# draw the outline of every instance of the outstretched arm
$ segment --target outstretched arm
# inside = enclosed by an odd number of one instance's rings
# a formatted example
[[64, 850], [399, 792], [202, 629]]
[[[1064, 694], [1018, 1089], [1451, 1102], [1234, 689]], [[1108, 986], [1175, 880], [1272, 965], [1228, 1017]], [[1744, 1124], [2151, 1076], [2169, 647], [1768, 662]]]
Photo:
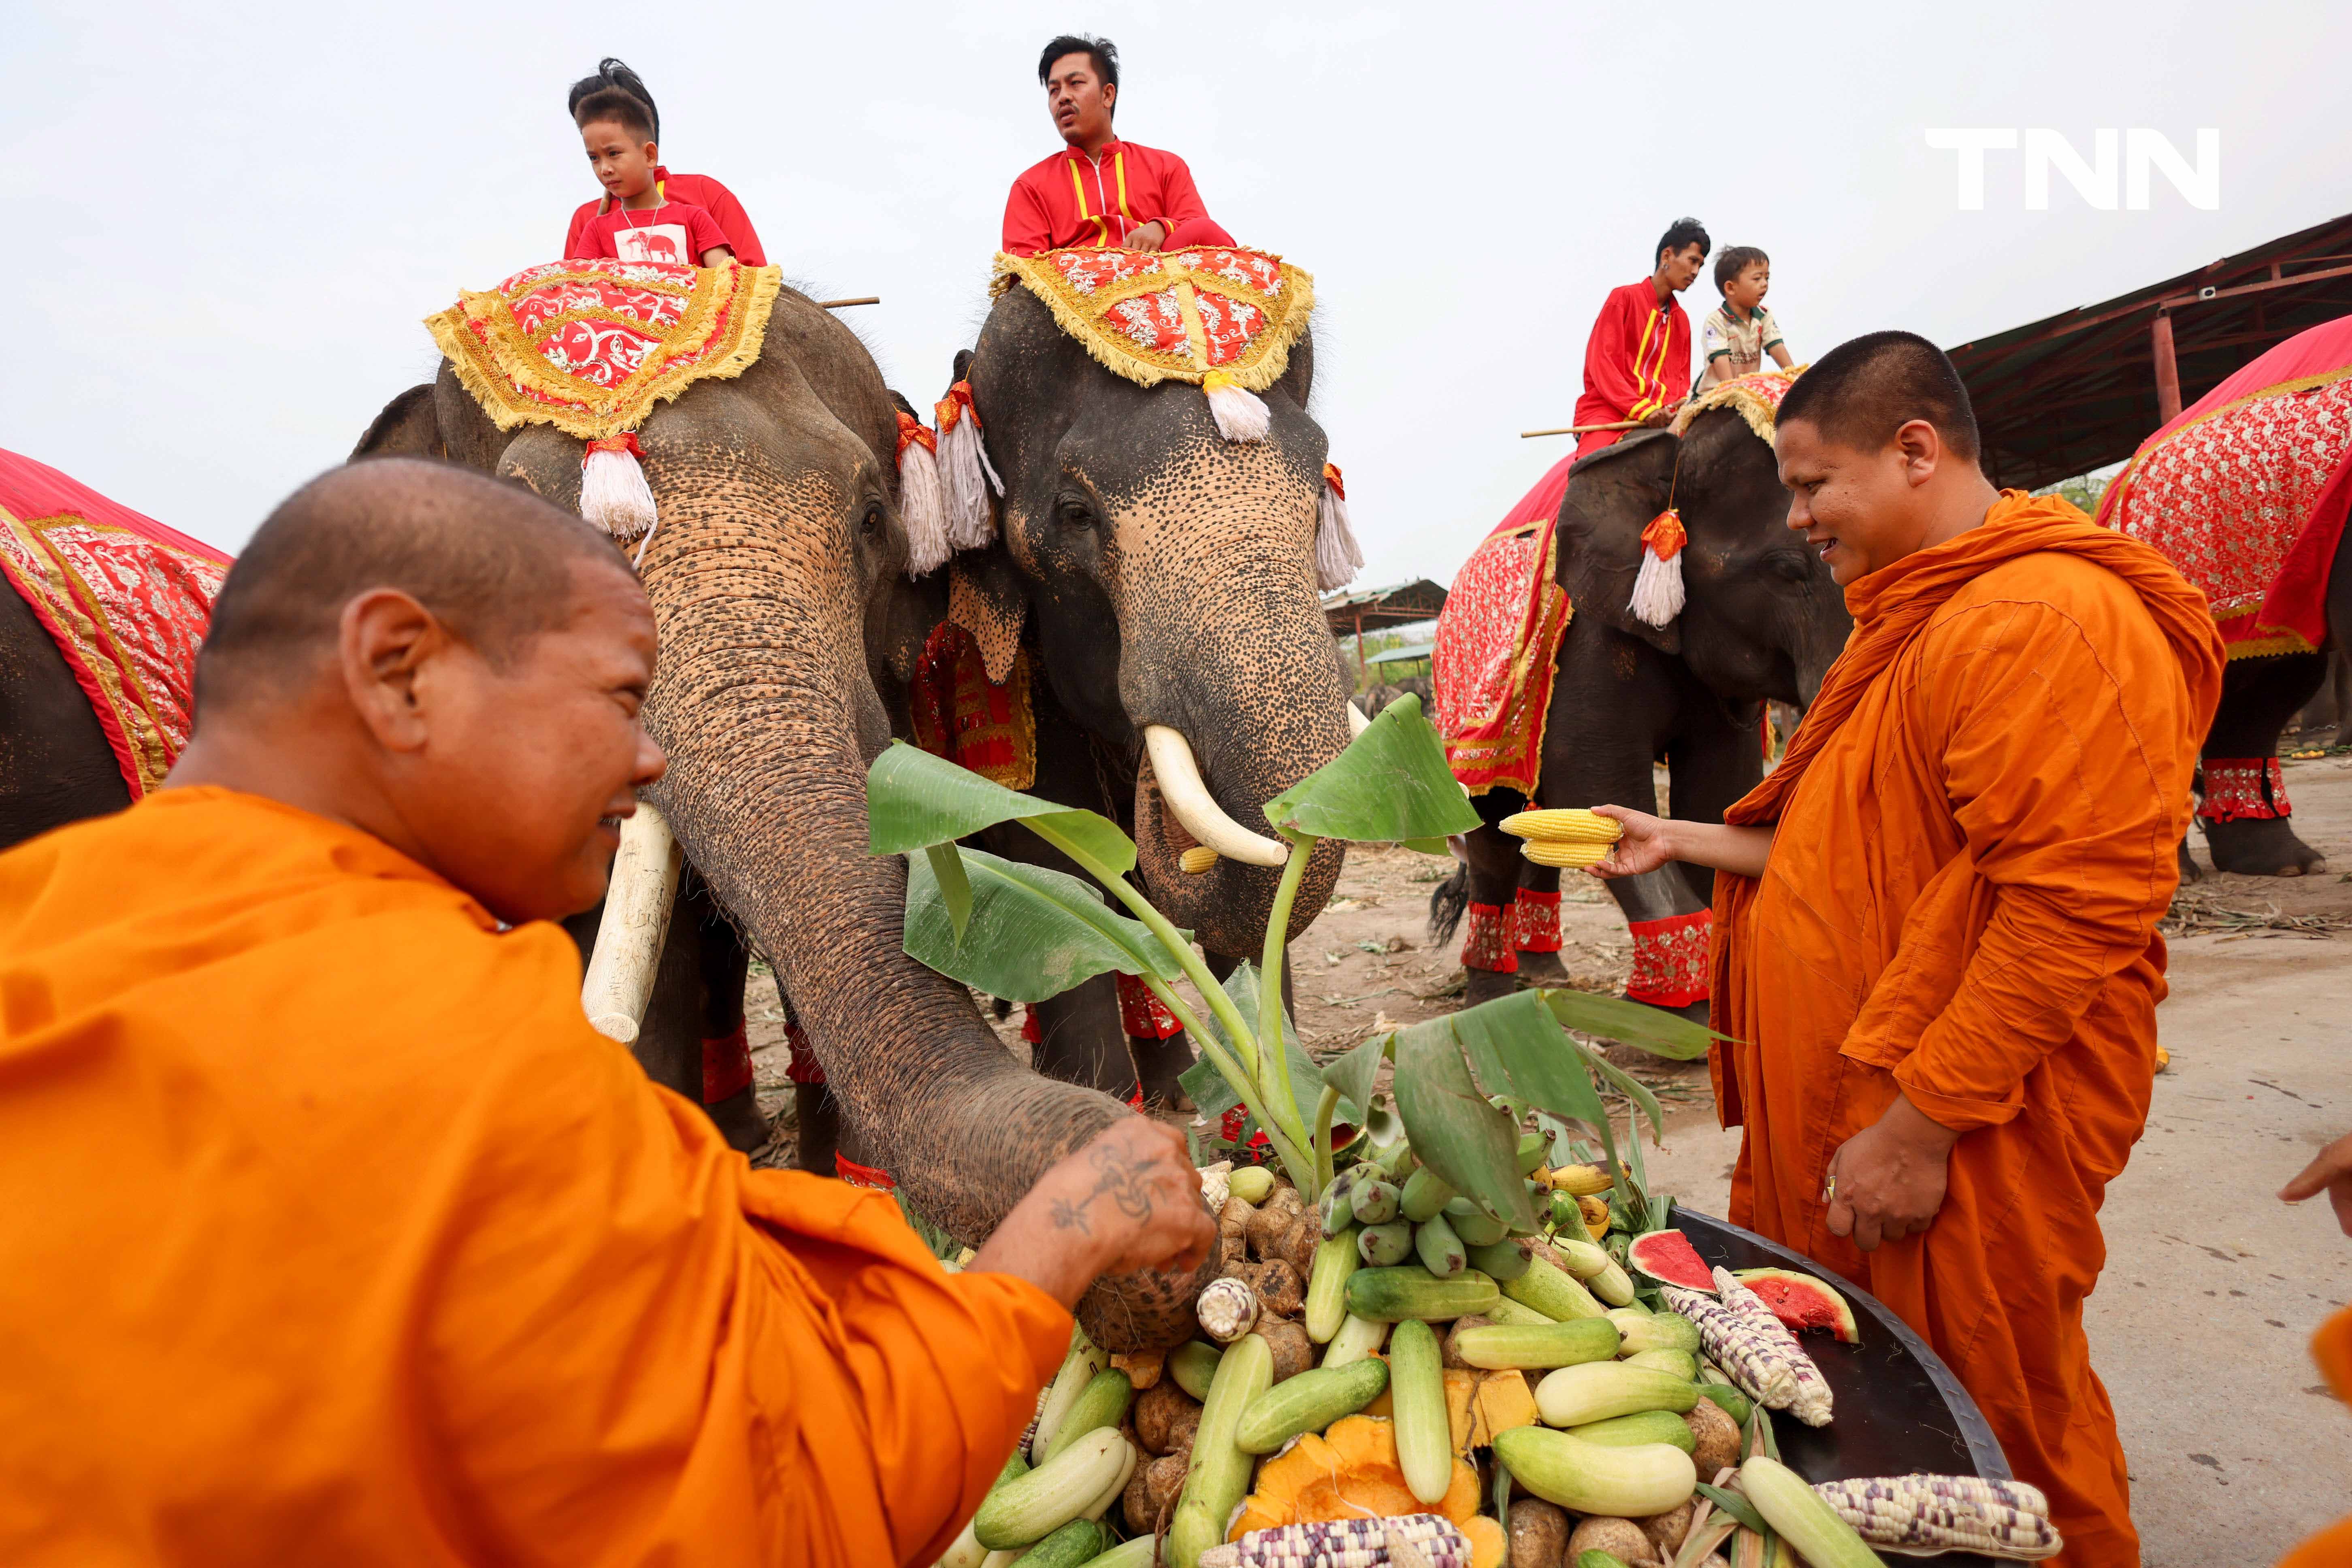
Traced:
[[1674, 860], [1753, 878], [1762, 876], [1770, 853], [1774, 830], [1771, 826], [1740, 826], [1664, 818], [1619, 806], [1606, 805], [1594, 807], [1594, 814], [1620, 821], [1625, 832], [1608, 858], [1591, 868], [1591, 874], [1606, 880], [1653, 871]]

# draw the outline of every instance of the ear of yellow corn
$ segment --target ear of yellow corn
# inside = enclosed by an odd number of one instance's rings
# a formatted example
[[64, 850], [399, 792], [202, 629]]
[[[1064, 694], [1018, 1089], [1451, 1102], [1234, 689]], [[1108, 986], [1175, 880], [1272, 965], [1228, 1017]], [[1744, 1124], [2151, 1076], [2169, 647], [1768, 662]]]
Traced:
[[1582, 869], [1592, 866], [1608, 858], [1613, 849], [1613, 843], [1579, 840], [1531, 839], [1522, 844], [1522, 856], [1536, 864], [1552, 868]]
[[1181, 852], [1179, 858], [1179, 866], [1182, 872], [1189, 874], [1201, 874], [1211, 868], [1220, 858], [1217, 851], [1204, 846], [1196, 846]]
[[1525, 811], [1506, 818], [1498, 825], [1503, 831], [1524, 838], [1541, 841], [1614, 844], [1622, 835], [1621, 823], [1583, 808], [1557, 808]]

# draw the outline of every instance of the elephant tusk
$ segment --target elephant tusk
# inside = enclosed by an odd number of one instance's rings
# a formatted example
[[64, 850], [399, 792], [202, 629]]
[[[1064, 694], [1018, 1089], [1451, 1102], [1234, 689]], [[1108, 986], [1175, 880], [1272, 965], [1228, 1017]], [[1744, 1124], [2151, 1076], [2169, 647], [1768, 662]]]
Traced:
[[581, 1000], [590, 1023], [598, 1032], [625, 1046], [635, 1042], [653, 987], [682, 867], [682, 851], [657, 808], [640, 800], [635, 814], [623, 821], [621, 843], [614, 863], [596, 940], [584, 978]]
[[1347, 705], [1351, 735], [1360, 735], [1370, 726], [1371, 720], [1365, 715], [1358, 704], [1351, 700]]
[[1216, 805], [1202, 777], [1190, 744], [1179, 731], [1165, 725], [1149, 724], [1142, 727], [1146, 749], [1167, 808], [1198, 843], [1230, 859], [1267, 867], [1283, 867], [1290, 858], [1287, 846], [1269, 837], [1255, 833], [1236, 823]]

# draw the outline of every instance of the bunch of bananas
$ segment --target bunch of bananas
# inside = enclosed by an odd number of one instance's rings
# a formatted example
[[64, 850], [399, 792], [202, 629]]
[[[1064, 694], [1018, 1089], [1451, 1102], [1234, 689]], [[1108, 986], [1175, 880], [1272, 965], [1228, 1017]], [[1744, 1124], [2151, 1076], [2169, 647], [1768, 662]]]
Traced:
[[1527, 840], [1522, 848], [1523, 856], [1538, 866], [1584, 869], [1606, 858], [1623, 832], [1620, 823], [1581, 808], [1528, 810], [1505, 818], [1499, 825], [1502, 830]]

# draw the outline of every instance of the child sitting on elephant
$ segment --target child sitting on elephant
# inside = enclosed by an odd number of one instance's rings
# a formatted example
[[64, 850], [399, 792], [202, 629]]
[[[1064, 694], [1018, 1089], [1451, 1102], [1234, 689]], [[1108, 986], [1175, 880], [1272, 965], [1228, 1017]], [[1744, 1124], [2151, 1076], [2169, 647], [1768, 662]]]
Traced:
[[1702, 323], [1702, 351], [1706, 363], [1695, 392], [1759, 370], [1767, 353], [1784, 370], [1793, 363], [1771, 311], [1761, 303], [1769, 286], [1769, 258], [1760, 248], [1737, 245], [1727, 248], [1717, 260], [1714, 277], [1724, 301]]
[[735, 255], [718, 222], [702, 206], [667, 196], [657, 177], [658, 161], [652, 112], [635, 96], [619, 88], [605, 88], [583, 96], [573, 113], [589, 159], [610, 198], [606, 210], [578, 227], [567, 247], [567, 258], [612, 258], [627, 261], [666, 261], [715, 268]]

